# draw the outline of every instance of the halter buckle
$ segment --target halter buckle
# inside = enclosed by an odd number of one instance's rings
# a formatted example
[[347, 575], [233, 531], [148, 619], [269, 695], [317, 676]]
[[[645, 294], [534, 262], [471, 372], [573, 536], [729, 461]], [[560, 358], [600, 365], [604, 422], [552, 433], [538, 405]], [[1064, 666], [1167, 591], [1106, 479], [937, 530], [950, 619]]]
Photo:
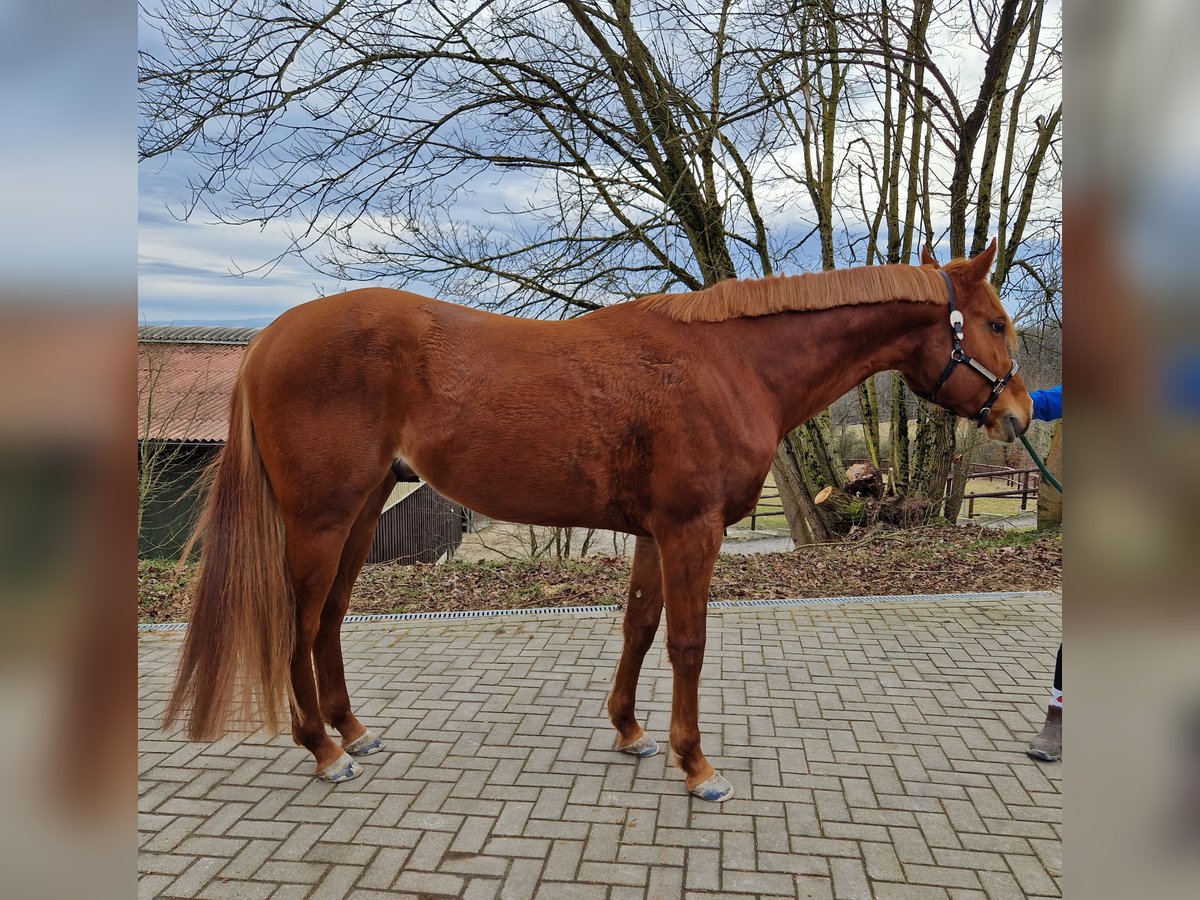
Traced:
[[950, 312], [950, 324], [957, 338], [961, 341], [964, 336], [964, 330], [965, 322], [964, 317], [961, 311], [955, 309]]

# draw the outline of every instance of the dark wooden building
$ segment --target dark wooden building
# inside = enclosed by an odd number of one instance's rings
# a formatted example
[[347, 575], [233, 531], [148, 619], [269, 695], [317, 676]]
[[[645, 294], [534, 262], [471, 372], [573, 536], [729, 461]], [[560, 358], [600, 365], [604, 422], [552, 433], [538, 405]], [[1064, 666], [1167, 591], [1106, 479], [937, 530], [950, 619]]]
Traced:
[[373, 563], [393, 561], [403, 564], [428, 563], [452, 557], [460, 545], [467, 526], [469, 513], [460, 506], [443, 497], [426, 484], [422, 483], [398, 483], [381, 514], [368, 562]]
[[[199, 482], [204, 471], [218, 456], [227, 434], [229, 401], [243, 352], [258, 329], [217, 327], [142, 326], [138, 331], [138, 392], [139, 558], [178, 558], [198, 514], [202, 495]], [[383, 511], [368, 562], [432, 562], [453, 556], [460, 544], [469, 512], [435, 492], [424, 483], [398, 483]]]

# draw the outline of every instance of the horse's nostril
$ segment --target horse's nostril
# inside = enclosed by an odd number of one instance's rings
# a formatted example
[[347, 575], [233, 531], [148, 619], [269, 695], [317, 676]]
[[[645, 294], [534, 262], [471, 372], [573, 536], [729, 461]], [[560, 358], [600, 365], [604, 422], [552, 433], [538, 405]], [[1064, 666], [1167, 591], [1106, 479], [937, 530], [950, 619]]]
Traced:
[[1015, 415], [1010, 414], [1006, 418], [1014, 440], [1021, 437], [1027, 431], [1029, 423], [1021, 420]]

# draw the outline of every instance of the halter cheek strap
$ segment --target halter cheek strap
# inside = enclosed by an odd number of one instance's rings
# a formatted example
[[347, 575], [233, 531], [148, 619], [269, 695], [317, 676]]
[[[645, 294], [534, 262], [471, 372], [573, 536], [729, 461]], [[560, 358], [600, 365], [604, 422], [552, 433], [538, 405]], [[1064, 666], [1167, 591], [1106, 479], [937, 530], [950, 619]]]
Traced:
[[949, 273], [940, 270], [948, 289], [952, 348], [949, 361], [938, 380], [929, 397], [930, 401], [936, 403], [938, 394], [956, 368], [961, 364], [967, 365], [992, 384], [992, 390], [980, 411], [970, 419], [979, 426], [983, 425], [995, 403], [1019, 368], [1018, 363], [1014, 360], [1008, 373], [1001, 378], [997, 376], [963, 350], [962, 343], [964, 336], [964, 318], [962, 312], [957, 309], [955, 288]]

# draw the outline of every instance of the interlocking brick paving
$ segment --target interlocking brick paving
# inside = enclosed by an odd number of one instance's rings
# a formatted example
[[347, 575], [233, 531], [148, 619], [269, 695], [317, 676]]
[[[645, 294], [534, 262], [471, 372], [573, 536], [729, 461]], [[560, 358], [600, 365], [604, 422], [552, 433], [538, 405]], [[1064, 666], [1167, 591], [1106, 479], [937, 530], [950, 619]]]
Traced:
[[[1061, 764], [1040, 764], [1024, 756], [1024, 745], [1040, 726], [1060, 630], [1060, 597], [1034, 592], [1015, 597], [710, 610], [701, 717], [705, 751], [735, 786], [736, 798], [718, 807], [689, 797], [665, 753], [642, 761], [614, 753], [604, 705], [621, 646], [619, 616], [542, 613], [486, 619], [348, 623], [344, 639], [348, 680], [358, 715], [387, 740], [387, 751], [365, 759], [363, 777], [335, 787], [314, 780], [311, 757], [284, 737], [230, 736], [210, 746], [188, 743], [158, 730], [183, 633], [140, 634], [140, 893], [146, 897], [251, 898], [359, 898], [457, 896], [472, 898], [638, 898], [783, 896], [801, 898], [993, 898], [1061, 896]], [[671, 683], [661, 632], [644, 669], [638, 707], [648, 731], [666, 746]]]

